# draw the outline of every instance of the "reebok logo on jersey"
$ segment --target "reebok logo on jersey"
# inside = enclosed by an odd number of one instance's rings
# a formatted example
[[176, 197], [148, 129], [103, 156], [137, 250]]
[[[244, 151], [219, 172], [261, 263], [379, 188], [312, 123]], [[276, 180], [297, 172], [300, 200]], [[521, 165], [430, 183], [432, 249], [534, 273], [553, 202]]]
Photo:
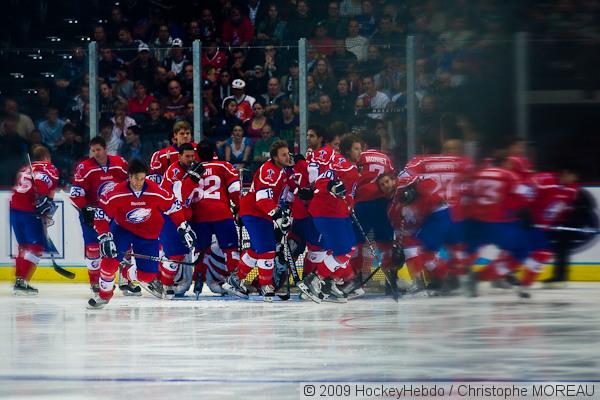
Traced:
[[152, 210], [148, 208], [136, 208], [126, 214], [126, 220], [133, 224], [137, 224], [142, 223], [148, 220], [150, 217]]

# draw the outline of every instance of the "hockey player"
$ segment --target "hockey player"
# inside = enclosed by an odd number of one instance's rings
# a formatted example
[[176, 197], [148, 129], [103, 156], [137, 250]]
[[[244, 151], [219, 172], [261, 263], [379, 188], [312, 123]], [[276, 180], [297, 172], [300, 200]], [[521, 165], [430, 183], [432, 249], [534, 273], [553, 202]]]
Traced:
[[[159, 244], [158, 237], [163, 224], [163, 213], [169, 216], [177, 227], [177, 233], [188, 249], [192, 248], [196, 239], [194, 232], [186, 221], [179, 201], [171, 194], [162, 189], [154, 182], [146, 178], [146, 167], [140, 160], [131, 160], [128, 169], [128, 180], [120, 183], [111, 191], [103, 195], [100, 202], [101, 209], [96, 212], [95, 227], [99, 235], [100, 252], [102, 257], [100, 265], [100, 292], [88, 301], [90, 308], [100, 308], [107, 304], [113, 295], [115, 273], [124, 254], [131, 249], [135, 253], [158, 257], [159, 253]], [[162, 297], [164, 291], [158, 277], [158, 262], [138, 258], [136, 262], [136, 268], [125, 268], [123, 274], [132, 281], [137, 282], [157, 297]]]
[[261, 293], [265, 301], [271, 301], [274, 295], [273, 274], [276, 242], [273, 224], [284, 234], [290, 229], [291, 223], [289, 211], [284, 203], [289, 200], [289, 185], [290, 174], [286, 167], [290, 167], [290, 157], [287, 142], [283, 141], [277, 141], [272, 144], [270, 151], [271, 158], [262, 165], [255, 174], [249, 192], [240, 199], [240, 213], [241, 219], [250, 237], [250, 248], [242, 253], [236, 273], [230, 275], [223, 287], [228, 293], [247, 298], [247, 290], [243, 282], [247, 275], [254, 267], [258, 267], [259, 283], [261, 287]]
[[[162, 179], [161, 186], [164, 190], [173, 195], [180, 203], [184, 211], [186, 221], [190, 221], [192, 215], [191, 204], [194, 194], [192, 193], [197, 186], [197, 182], [193, 182], [190, 189], [187, 193], [183, 193], [183, 182], [196, 158], [196, 153], [191, 143], [182, 143], [178, 148], [179, 159], [168, 167]], [[177, 227], [168, 216], [164, 215], [164, 223], [159, 237], [164, 254], [168, 259], [176, 261], [183, 261], [190, 251], [178, 238], [177, 231]], [[170, 288], [174, 283], [174, 278], [181, 265], [175, 262], [164, 262], [160, 264], [160, 280], [164, 288]], [[165, 296], [170, 299], [175, 293], [165, 293]], [[198, 165], [201, 170], [202, 166]]]
[[18, 171], [16, 181], [10, 203], [10, 223], [18, 244], [18, 253], [16, 259], [16, 278], [13, 290], [15, 295], [37, 295], [39, 291], [28, 284], [34, 272], [42, 254], [47, 245], [46, 232], [46, 227], [56, 209], [53, 199], [59, 176], [58, 171], [51, 162], [51, 156], [49, 151], [45, 146], [37, 145], [32, 148], [33, 161], [31, 165], [26, 165]]
[[354, 204], [354, 197], [359, 174], [355, 165], [326, 145], [314, 153], [314, 157], [309, 165], [309, 177], [317, 175], [314, 179], [314, 196], [309, 205], [309, 212], [313, 220], [314, 224], [322, 239], [322, 250], [312, 252], [310, 261], [316, 265], [316, 271], [304, 276], [298, 287], [304, 294], [317, 303], [321, 301], [321, 287], [323, 279], [330, 278], [324, 291], [329, 295], [328, 299], [341, 302], [348, 301], [342, 291], [338, 289], [333, 279], [341, 279], [349, 281], [353, 279], [352, 269], [348, 267], [348, 263], [356, 249], [356, 240], [350, 215], [350, 211]]
[[[498, 247], [502, 252], [500, 258], [493, 261], [476, 274], [470, 273], [467, 288], [467, 296], [477, 296], [476, 287], [477, 280], [494, 280], [504, 277], [516, 269], [526, 258], [530, 250], [528, 235], [519, 218], [520, 213], [527, 208], [533, 199], [533, 192], [530, 186], [526, 184], [515, 174], [509, 170], [510, 164], [505, 151], [499, 152], [492, 165], [483, 167], [474, 173], [470, 187], [469, 212], [469, 219], [465, 224], [465, 234], [469, 252], [475, 260], [479, 248], [488, 244], [492, 244]], [[522, 290], [519, 294], [523, 297], [529, 296]]]
[[[92, 292], [97, 293], [99, 289], [100, 257], [97, 235], [93, 227], [95, 210], [99, 205], [100, 197], [111, 190], [119, 183], [127, 179], [127, 162], [120, 156], [108, 155], [105, 140], [98, 136], [90, 139], [89, 148], [91, 156], [78, 164], [75, 169], [72, 185], [70, 191], [70, 199], [79, 211], [79, 218], [84, 240], [86, 265], [88, 270], [89, 280]], [[141, 295], [140, 289], [120, 281], [119, 286], [124, 295]]]
[[[397, 239], [402, 243], [407, 266], [414, 285], [409, 289], [409, 293], [416, 293], [426, 288], [423, 276], [425, 269], [434, 283], [446, 277], [447, 269], [446, 264], [439, 259], [436, 254], [447, 240], [451, 230], [452, 224], [448, 211], [448, 207], [441, 194], [437, 189], [437, 181], [431, 178], [405, 176], [399, 179], [392, 173], [382, 174], [377, 179], [377, 183], [380, 190], [390, 201], [388, 211], [389, 218], [396, 232]], [[439, 289], [439, 284], [432, 288]]]
[[203, 166], [203, 172], [200, 177], [198, 185], [202, 188], [202, 195], [191, 203], [192, 219], [192, 227], [198, 235], [197, 246], [201, 253], [194, 275], [195, 282], [194, 291], [197, 295], [201, 292], [203, 283], [206, 279], [206, 266], [203, 253], [210, 249], [213, 235], [217, 238], [219, 247], [225, 255], [228, 272], [233, 273], [237, 267], [240, 257], [238, 249], [238, 236], [231, 205], [236, 213], [239, 211], [241, 185], [238, 172], [227, 161], [214, 160], [214, 146], [208, 141], [201, 141], [197, 147], [197, 155]]
[[[379, 190], [376, 183], [377, 177], [385, 173], [393, 173], [394, 171], [391, 161], [387, 155], [379, 150], [381, 143], [381, 137], [375, 134], [363, 136], [367, 149], [360, 154], [360, 158], [356, 161], [360, 174], [356, 194], [355, 214], [367, 235], [372, 231], [377, 245], [382, 254], [382, 265], [388, 268], [392, 267], [392, 255], [394, 232], [387, 216], [387, 199]], [[358, 276], [362, 275], [364, 262], [363, 250], [366, 239], [356, 227], [355, 232], [358, 242], [356, 255], [351, 261], [351, 265], [354, 271]]]
[[179, 160], [179, 147], [185, 143], [191, 143], [195, 150], [196, 145], [192, 140], [192, 133], [190, 124], [186, 121], [177, 121], [173, 126], [172, 130], [173, 140], [173, 145], [156, 151], [152, 156], [150, 164], [150, 173], [148, 178], [160, 184], [164, 174], [170, 165]]

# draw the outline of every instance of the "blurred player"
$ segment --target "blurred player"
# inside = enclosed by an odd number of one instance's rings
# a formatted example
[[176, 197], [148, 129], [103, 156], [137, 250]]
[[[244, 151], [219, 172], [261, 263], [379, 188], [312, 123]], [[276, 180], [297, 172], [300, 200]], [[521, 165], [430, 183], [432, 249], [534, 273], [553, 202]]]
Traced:
[[[99, 245], [96, 232], [93, 227], [95, 210], [99, 205], [100, 197], [111, 190], [119, 183], [127, 179], [127, 162], [121, 157], [107, 154], [106, 143], [102, 137], [97, 136], [90, 140], [89, 147], [91, 156], [79, 163], [75, 169], [70, 194], [70, 199], [79, 211], [79, 219], [83, 234], [85, 249], [85, 258], [92, 292], [97, 293], [99, 289], [100, 261]], [[124, 295], [141, 295], [139, 287], [135, 288], [120, 280], [119, 285]]]
[[53, 199], [58, 180], [59, 174], [57, 170], [51, 162], [51, 156], [49, 151], [45, 146], [37, 145], [32, 148], [33, 164], [24, 166], [18, 171], [15, 184], [10, 202], [10, 223], [18, 244], [18, 253], [16, 257], [16, 278], [13, 290], [15, 295], [37, 295], [39, 291], [28, 284], [34, 272], [41, 256], [47, 245], [46, 232], [46, 226], [52, 218], [56, 208]]
[[271, 158], [262, 165], [255, 174], [249, 192], [240, 199], [240, 214], [243, 224], [246, 228], [250, 237], [250, 248], [242, 253], [236, 273], [230, 275], [223, 287], [228, 293], [242, 297], [247, 297], [247, 290], [244, 285], [243, 280], [254, 267], [258, 267], [259, 283], [261, 287], [261, 293], [265, 301], [272, 301], [274, 294], [273, 273], [276, 244], [274, 225], [285, 235], [290, 229], [291, 223], [289, 211], [286, 207], [285, 202], [290, 201], [288, 183], [291, 174], [286, 170], [291, 164], [287, 141], [277, 141], [272, 144], [270, 151]]
[[[140, 160], [131, 160], [128, 169], [128, 180], [120, 183], [111, 191], [103, 195], [100, 202], [101, 209], [96, 212], [95, 227], [99, 235], [101, 259], [100, 268], [100, 292], [88, 301], [90, 308], [100, 308], [107, 304], [113, 295], [115, 274], [125, 253], [131, 249], [135, 253], [156, 257], [159, 255], [159, 234], [163, 225], [163, 213], [171, 218], [177, 227], [177, 233], [188, 249], [192, 248], [196, 238], [185, 217], [179, 201], [171, 194], [162, 189], [154, 182], [146, 178], [146, 167]], [[137, 258], [135, 267], [124, 269], [123, 274], [132, 281], [139, 281], [141, 285], [157, 297], [161, 298], [167, 292], [158, 279], [158, 262]]]

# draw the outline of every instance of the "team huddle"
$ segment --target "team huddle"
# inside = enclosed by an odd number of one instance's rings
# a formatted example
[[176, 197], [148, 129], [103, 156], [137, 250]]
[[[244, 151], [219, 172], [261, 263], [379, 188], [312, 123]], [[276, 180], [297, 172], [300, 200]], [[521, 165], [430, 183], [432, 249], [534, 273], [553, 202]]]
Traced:
[[[114, 295], [116, 276], [123, 295], [139, 296], [143, 288], [162, 300], [185, 295], [191, 288], [198, 297], [206, 283], [211, 292], [247, 298], [251, 290], [245, 279], [257, 267], [258, 277], [252, 283], [265, 301], [289, 298], [291, 280], [305, 300], [343, 303], [364, 295], [371, 267], [364, 268], [363, 248], [367, 245], [373, 255], [375, 246], [380, 254], [379, 265], [386, 279], [386, 291], [394, 296], [447, 294], [462, 286], [469, 296], [477, 296], [477, 281], [494, 280], [499, 285], [516, 285], [520, 297], [529, 297], [528, 289], [552, 254], [547, 236], [553, 227], [562, 223], [577, 195], [576, 174], [567, 168], [555, 173], [535, 173], [511, 144], [477, 165], [462, 155], [460, 140], [447, 140], [441, 149], [432, 148], [410, 160], [402, 170], [396, 172], [388, 155], [378, 150], [380, 137], [373, 135], [337, 137], [318, 124], [307, 129], [307, 155], [290, 154], [286, 141], [273, 142], [269, 159], [258, 168], [245, 194], [239, 173], [229, 162], [217, 160], [214, 145], [208, 141], [192, 143], [191, 128], [186, 122], [177, 122], [173, 128], [172, 145], [154, 153], [149, 170], [141, 161], [107, 155], [105, 140], [97, 136], [90, 141], [90, 157], [76, 166], [69, 197], [79, 213], [85, 246], [85, 258], [93, 297], [87, 302], [90, 308], [103, 308]], [[19, 247], [16, 263], [15, 294], [38, 294], [29, 281], [47, 244], [46, 230], [56, 208], [52, 200], [59, 176], [45, 147], [38, 145], [32, 151], [33, 162], [19, 170], [10, 205], [11, 222]], [[476, 273], [472, 268], [481, 249], [490, 244], [500, 250], [495, 258]], [[398, 287], [398, 270], [405, 264], [413, 283]], [[301, 279], [295, 265], [303, 255], [303, 271]], [[249, 243], [244, 243], [243, 228], [249, 236]], [[521, 269], [520, 280], [514, 274]]]

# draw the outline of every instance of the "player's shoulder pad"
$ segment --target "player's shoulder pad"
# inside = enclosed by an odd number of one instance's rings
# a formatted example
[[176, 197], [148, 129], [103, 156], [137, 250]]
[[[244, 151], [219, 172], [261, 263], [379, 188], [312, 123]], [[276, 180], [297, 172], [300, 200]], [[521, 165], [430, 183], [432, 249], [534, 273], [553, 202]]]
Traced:
[[264, 184], [272, 186], [276, 185], [280, 178], [281, 174], [277, 167], [271, 162], [267, 161], [260, 167], [258, 177], [260, 182]]

